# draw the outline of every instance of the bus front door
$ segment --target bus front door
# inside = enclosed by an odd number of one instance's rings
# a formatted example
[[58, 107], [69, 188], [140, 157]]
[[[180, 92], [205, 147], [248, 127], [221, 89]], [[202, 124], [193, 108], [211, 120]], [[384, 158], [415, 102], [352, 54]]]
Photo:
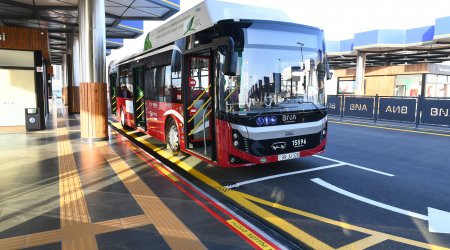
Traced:
[[185, 121], [185, 127], [186, 149], [204, 157], [210, 160], [214, 161], [214, 147], [213, 140], [214, 136], [213, 111], [214, 107], [213, 102], [213, 92], [211, 86], [211, 76], [210, 57], [193, 56], [188, 58], [188, 62], [187, 62], [189, 71], [186, 90], [184, 94], [185, 103], [184, 107]]

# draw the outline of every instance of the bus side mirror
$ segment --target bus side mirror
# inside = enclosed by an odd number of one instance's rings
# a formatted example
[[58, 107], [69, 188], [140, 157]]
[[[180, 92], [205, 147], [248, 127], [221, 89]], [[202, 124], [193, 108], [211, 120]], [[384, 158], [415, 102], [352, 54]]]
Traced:
[[225, 75], [234, 76], [235, 76], [237, 72], [238, 62], [238, 55], [235, 51], [234, 41], [232, 37], [228, 36], [224, 36], [226, 37], [221, 37], [213, 39], [213, 49], [219, 49], [219, 52], [225, 56], [224, 64], [223, 69]]
[[225, 75], [234, 76], [236, 75], [237, 71], [238, 57], [238, 53], [234, 51], [228, 51], [225, 53], [225, 57], [223, 70]]

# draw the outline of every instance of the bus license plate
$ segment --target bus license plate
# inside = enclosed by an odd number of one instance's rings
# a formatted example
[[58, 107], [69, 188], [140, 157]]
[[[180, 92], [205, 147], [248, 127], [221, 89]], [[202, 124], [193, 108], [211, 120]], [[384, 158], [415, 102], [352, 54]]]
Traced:
[[299, 152], [296, 152], [292, 153], [282, 154], [278, 155], [278, 161], [288, 160], [298, 158], [300, 158], [300, 154]]

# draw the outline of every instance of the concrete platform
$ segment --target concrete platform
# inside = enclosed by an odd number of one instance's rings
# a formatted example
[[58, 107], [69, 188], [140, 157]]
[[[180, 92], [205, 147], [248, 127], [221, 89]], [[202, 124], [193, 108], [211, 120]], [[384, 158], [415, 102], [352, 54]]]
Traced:
[[83, 143], [80, 138], [79, 121], [76, 116], [67, 114], [67, 109], [59, 103], [54, 103], [48, 124], [48, 129], [44, 131], [28, 132], [16, 129], [0, 130], [0, 207], [0, 249], [177, 249], [252, 249], [257, 247], [257, 241], [263, 241], [270, 248], [279, 248], [254, 228], [175, 173], [171, 173], [155, 159], [138, 149], [121, 135], [111, 130], [109, 140], [90, 144]]

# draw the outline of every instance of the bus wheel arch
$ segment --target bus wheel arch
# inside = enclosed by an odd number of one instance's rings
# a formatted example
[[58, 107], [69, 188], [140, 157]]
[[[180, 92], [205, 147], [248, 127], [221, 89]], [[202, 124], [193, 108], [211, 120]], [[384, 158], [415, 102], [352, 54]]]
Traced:
[[180, 152], [180, 135], [176, 120], [171, 116], [167, 116], [165, 124], [165, 137], [168, 151], [169, 150], [174, 155], [178, 155]]

